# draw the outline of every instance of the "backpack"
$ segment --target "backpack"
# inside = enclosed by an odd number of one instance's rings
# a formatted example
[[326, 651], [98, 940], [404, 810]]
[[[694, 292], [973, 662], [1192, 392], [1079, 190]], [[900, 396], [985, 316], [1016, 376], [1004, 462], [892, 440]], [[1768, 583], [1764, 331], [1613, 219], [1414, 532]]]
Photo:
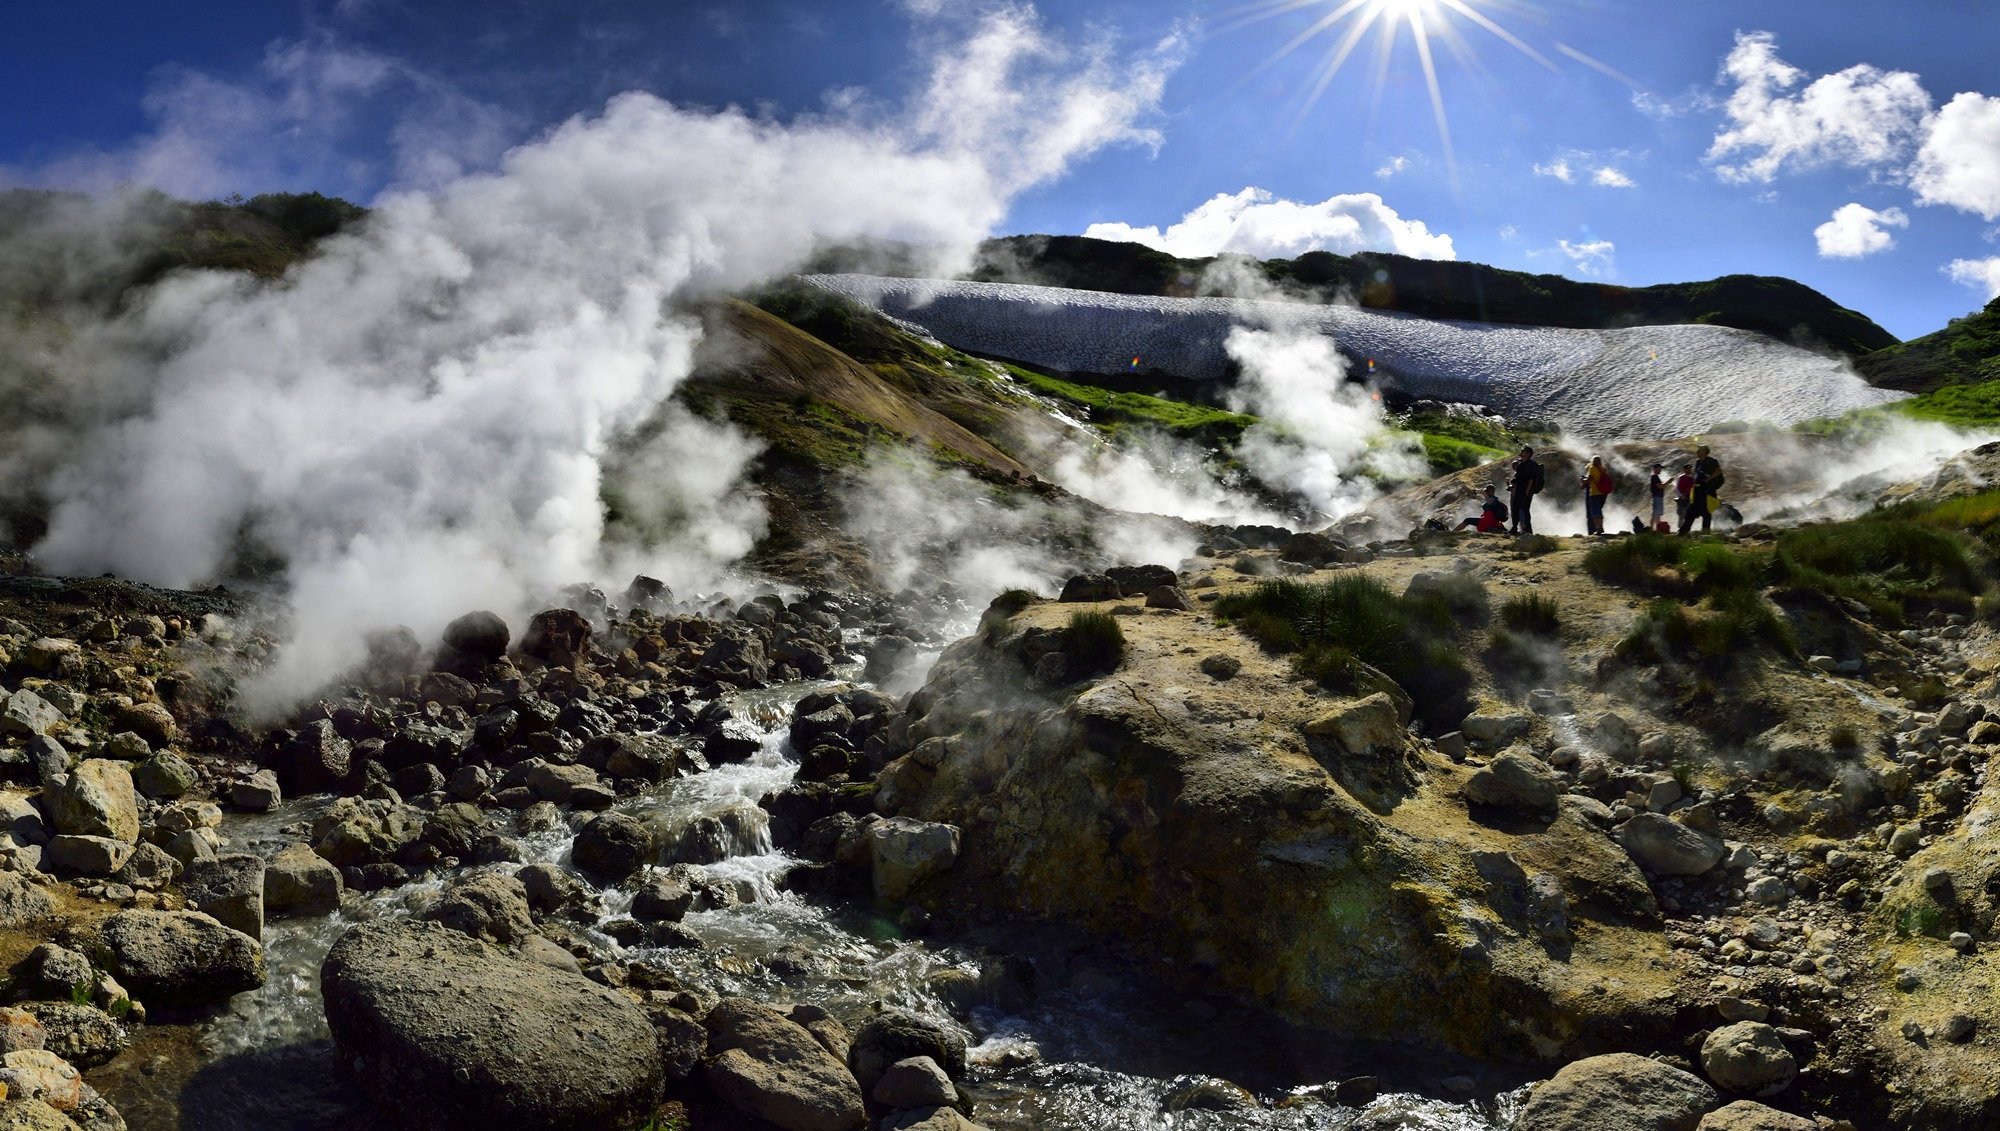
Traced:
[[1528, 465], [1529, 477], [1529, 495], [1539, 494], [1545, 486], [1545, 477], [1542, 465], [1537, 461], [1531, 460]]
[[1496, 510], [1496, 516], [1498, 520], [1504, 522], [1509, 520], [1509, 514], [1508, 509], [1505, 503], [1500, 501], [1496, 498], [1494, 505]]

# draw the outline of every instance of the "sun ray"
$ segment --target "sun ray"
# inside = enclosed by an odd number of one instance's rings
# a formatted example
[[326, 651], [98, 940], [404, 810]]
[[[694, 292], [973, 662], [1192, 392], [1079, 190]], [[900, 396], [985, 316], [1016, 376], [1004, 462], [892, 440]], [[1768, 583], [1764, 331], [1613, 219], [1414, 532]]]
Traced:
[[1558, 41], [1554, 46], [1556, 51], [1582, 64], [1623, 83], [1636, 90], [1643, 91], [1647, 89], [1642, 83], [1583, 52]]
[[1551, 71], [1560, 73], [1558, 66], [1543, 54], [1475, 8], [1468, 0], [1437, 0], [1444, 6], [1461, 15]]
[[1424, 7], [1420, 4], [1409, 4], [1406, 10], [1406, 15], [1422, 66], [1429, 92], [1435, 118], [1446, 160], [1448, 174], [1455, 188], [1458, 182], [1455, 154], [1451, 139], [1448, 118], [1423, 18]]

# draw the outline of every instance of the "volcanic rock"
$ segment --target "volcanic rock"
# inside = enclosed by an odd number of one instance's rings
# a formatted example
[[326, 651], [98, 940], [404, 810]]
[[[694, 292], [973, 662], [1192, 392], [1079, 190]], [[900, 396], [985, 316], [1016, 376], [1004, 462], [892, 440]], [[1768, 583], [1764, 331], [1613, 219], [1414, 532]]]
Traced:
[[322, 997], [337, 1054], [384, 1113], [399, 1126], [427, 1131], [486, 1131], [504, 1126], [579, 1131], [636, 1125], [648, 1117], [660, 1094], [664, 1073], [655, 1032], [644, 1014], [626, 996], [574, 974], [517, 957], [437, 924], [378, 921], [357, 926], [338, 939], [321, 968]]
[[158, 1005], [197, 1005], [221, 1000], [264, 984], [265, 970], [263, 951], [256, 941], [203, 913], [190, 911], [127, 910], [109, 918], [102, 927], [102, 935], [111, 955], [111, 972], [139, 999]]

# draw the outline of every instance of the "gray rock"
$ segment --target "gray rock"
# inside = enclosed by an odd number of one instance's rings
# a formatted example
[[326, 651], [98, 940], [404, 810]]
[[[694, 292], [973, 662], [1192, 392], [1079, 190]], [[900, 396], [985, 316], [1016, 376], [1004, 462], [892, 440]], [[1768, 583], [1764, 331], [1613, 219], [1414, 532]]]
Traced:
[[16, 872], [0, 872], [0, 928], [15, 928], [30, 922], [47, 917], [54, 912], [54, 904], [47, 892], [26, 877]]
[[1402, 739], [1402, 722], [1396, 702], [1386, 693], [1377, 692], [1306, 724], [1305, 729], [1310, 736], [1332, 738], [1345, 752], [1362, 757], [1398, 749]]
[[915, 1109], [894, 1113], [880, 1124], [883, 1131], [989, 1131], [986, 1127], [967, 1118], [953, 1108], [946, 1107]]
[[615, 778], [630, 778], [655, 783], [685, 774], [692, 768], [684, 751], [668, 739], [657, 735], [616, 735], [606, 740], [609, 748], [605, 763], [605, 772]]
[[1490, 764], [1475, 772], [1465, 786], [1466, 797], [1473, 802], [1498, 807], [1545, 811], [1554, 809], [1562, 790], [1560, 780], [1552, 770], [1537, 759], [1509, 750], [1494, 758]]
[[193, 766], [172, 751], [162, 751], [150, 757], [133, 768], [131, 772], [133, 783], [140, 793], [154, 800], [171, 800], [184, 796], [200, 782]]
[[643, 922], [680, 921], [692, 907], [695, 899], [695, 892], [686, 875], [676, 870], [665, 874], [652, 877], [635, 893], [631, 909], [633, 917]]
[[871, 1090], [870, 1097], [873, 1101], [891, 1109], [932, 1108], [954, 1105], [957, 1101], [957, 1092], [948, 1074], [929, 1056], [920, 1056], [897, 1061], [887, 1069]]
[[481, 940], [499, 945], [516, 945], [534, 934], [527, 893], [522, 881], [513, 876], [489, 872], [475, 875], [452, 886], [424, 913], [423, 918]]
[[621, 813], [602, 813], [590, 820], [579, 832], [573, 844], [572, 858], [579, 869], [616, 881], [629, 876], [651, 860], [657, 847], [653, 832], [645, 823]]
[[580, 765], [556, 765], [544, 763], [534, 767], [527, 775], [526, 785], [542, 799], [559, 805], [569, 803], [573, 790], [580, 785], [597, 785], [598, 775], [591, 767]]
[[1520, 738], [1528, 732], [1532, 724], [1529, 715], [1517, 713], [1501, 714], [1475, 714], [1465, 717], [1460, 726], [1460, 731], [1470, 742], [1484, 746], [1494, 746]]
[[1614, 833], [1617, 840], [1639, 864], [1658, 875], [1699, 875], [1713, 868], [1723, 855], [1723, 846], [1720, 841], [1660, 814], [1639, 813], [1618, 827]]
[[17, 845], [39, 845], [48, 843], [50, 834], [41, 812], [32, 799], [18, 793], [4, 792], [0, 794], [0, 833]]
[[108, 1063], [127, 1047], [129, 1039], [124, 1027], [108, 1014], [94, 1006], [79, 1004], [66, 1000], [29, 1001], [22, 1006], [39, 1021], [44, 1031], [44, 1048], [74, 1065], [88, 1068]]
[[354, 770], [352, 744], [340, 735], [330, 720], [320, 719], [306, 724], [285, 751], [280, 766], [282, 783], [299, 795], [332, 790]]
[[187, 866], [182, 885], [190, 906], [253, 939], [261, 939], [265, 914], [266, 862], [261, 856], [245, 853], [235, 853], [197, 861]]
[[531, 911], [541, 914], [555, 914], [581, 907], [590, 895], [590, 889], [580, 878], [560, 866], [544, 863], [525, 865], [516, 872], [516, 877], [522, 884]]
[[869, 1019], [854, 1035], [848, 1062], [862, 1088], [871, 1091], [889, 1068], [897, 1062], [916, 1057], [928, 1057], [953, 1079], [962, 1078], [966, 1071], [966, 1041], [958, 1031], [906, 1010], [888, 1007]]
[[846, 1131], [866, 1123], [861, 1089], [845, 1066], [824, 1049], [809, 1031], [768, 1006], [742, 999], [726, 999], [707, 1016], [710, 1055], [703, 1065], [704, 1080], [718, 1096], [735, 1108], [788, 1131]]
[[405, 1126], [450, 1131], [485, 1131], [506, 1127], [577, 1131], [638, 1125], [648, 1117], [661, 1092], [663, 1069], [653, 1029], [643, 1013], [626, 996], [583, 977], [517, 957], [437, 924], [377, 921], [351, 929], [336, 942], [321, 969], [322, 996], [337, 1055], [377, 1105]]
[[43, 735], [64, 721], [63, 713], [33, 691], [24, 688], [14, 692], [4, 700], [4, 708], [0, 708], [0, 733], [15, 733], [29, 735]]
[[124, 763], [105, 759], [90, 759], [79, 764], [75, 770], [55, 785], [44, 787], [43, 800], [58, 831], [66, 834], [105, 837], [129, 843], [137, 842], [140, 830], [137, 796], [130, 773]]
[[477, 764], [467, 764], [456, 769], [447, 782], [446, 791], [459, 800], [469, 802], [475, 801], [490, 789], [492, 782], [491, 776], [484, 766]]
[[94, 986], [96, 976], [89, 960], [81, 953], [54, 943], [42, 943], [33, 948], [10, 972], [13, 980], [12, 989], [17, 996], [32, 999], [68, 1000], [80, 988], [86, 990]]
[[1701, 1050], [1702, 1068], [1712, 1081], [1730, 1091], [1761, 1096], [1773, 1095], [1790, 1086], [1797, 1073], [1797, 1061], [1774, 1028], [1762, 1022], [1742, 1021], [1716, 1029], [1703, 1043]]
[[151, 745], [145, 738], [135, 732], [125, 731], [112, 736], [104, 745], [104, 753], [110, 758], [130, 762], [140, 762], [150, 757], [153, 752]]
[[295, 843], [284, 847], [270, 859], [264, 871], [264, 903], [266, 913], [273, 917], [311, 917], [330, 914], [338, 909], [344, 888], [344, 882], [339, 869], [315, 853], [307, 844]]
[[44, 850], [42, 867], [56, 874], [83, 876], [110, 876], [124, 866], [134, 853], [135, 844], [101, 836], [62, 835], [54, 838]]
[[1179, 611], [1188, 611], [1191, 607], [1185, 592], [1177, 585], [1164, 585], [1155, 588], [1148, 593], [1146, 599], [1146, 607]]
[[253, 812], [266, 812], [276, 807], [282, 800], [282, 794], [276, 773], [269, 769], [262, 769], [230, 785], [230, 800], [235, 806]]
[[956, 861], [960, 845], [959, 829], [952, 825], [921, 821], [899, 816], [878, 822], [867, 830], [874, 890], [878, 898], [896, 900], [905, 899], [915, 887], [936, 874], [950, 869]]
[[154, 1005], [197, 1005], [218, 1001], [262, 985], [265, 979], [264, 952], [255, 940], [198, 911], [134, 910], [114, 914], [102, 927], [102, 936], [111, 956], [110, 972], [138, 998]]
[[179, 736], [178, 727], [171, 713], [163, 705], [152, 702], [140, 702], [124, 708], [117, 713], [114, 722], [119, 728], [136, 732], [155, 747], [165, 747], [175, 742]]
[[1697, 1126], [1697, 1131], [1818, 1131], [1820, 1125], [1812, 1119], [1777, 1110], [1750, 1100], [1737, 1100], [1705, 1115]]
[[164, 846], [169, 855], [185, 867], [198, 860], [213, 859], [219, 852], [219, 838], [212, 829], [200, 828], [178, 832], [172, 835]]
[[1586, 1058], [1564, 1066], [1553, 1078], [1534, 1087], [1516, 1122], [1517, 1131], [1692, 1131], [1704, 1112], [1715, 1106], [1719, 1097], [1708, 1084], [1691, 1074], [1628, 1052]]
[[127, 861], [113, 874], [116, 881], [142, 891], [159, 891], [170, 885], [183, 869], [183, 865], [164, 849], [151, 843], [142, 842], [136, 846]]

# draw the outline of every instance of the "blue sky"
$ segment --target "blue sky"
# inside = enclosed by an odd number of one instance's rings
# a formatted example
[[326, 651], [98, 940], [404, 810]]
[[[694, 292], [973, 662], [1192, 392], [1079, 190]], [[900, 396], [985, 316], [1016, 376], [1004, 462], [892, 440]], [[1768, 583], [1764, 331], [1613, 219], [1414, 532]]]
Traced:
[[[1746, 272], [1796, 277], [1907, 338], [1936, 329], [2000, 289], [2000, 5], [1923, 0], [1901, 3], [1579, 0], [1365, 0], [1344, 20], [1273, 61], [1280, 47], [1341, 6], [1325, 0], [1279, 6], [1162, 0], [1042, 0], [1040, 20], [1079, 52], [1178, 61], [1143, 121], [1153, 142], [1104, 147], [1015, 199], [997, 231], [1126, 234], [1193, 255], [1225, 248], [1270, 254], [1377, 247], [1636, 285]], [[981, 5], [954, 0], [674, 3], [627, 0], [307, 0], [219, 5], [191, 0], [24, 1], [10, 6], [0, 71], [0, 182], [97, 188], [137, 181], [192, 196], [313, 188], [366, 201], [389, 187], [427, 185], [490, 166], [501, 152], [625, 90], [642, 89], [683, 106], [743, 105], [777, 121], [907, 98]], [[1307, 98], [1318, 72], [1356, 18], [1415, 14], [1429, 29], [1451, 146], [1445, 146], [1413, 38], [1404, 24], [1382, 58], [1372, 31], [1316, 99]], [[1500, 25], [1536, 58], [1478, 26], [1475, 16]]]

